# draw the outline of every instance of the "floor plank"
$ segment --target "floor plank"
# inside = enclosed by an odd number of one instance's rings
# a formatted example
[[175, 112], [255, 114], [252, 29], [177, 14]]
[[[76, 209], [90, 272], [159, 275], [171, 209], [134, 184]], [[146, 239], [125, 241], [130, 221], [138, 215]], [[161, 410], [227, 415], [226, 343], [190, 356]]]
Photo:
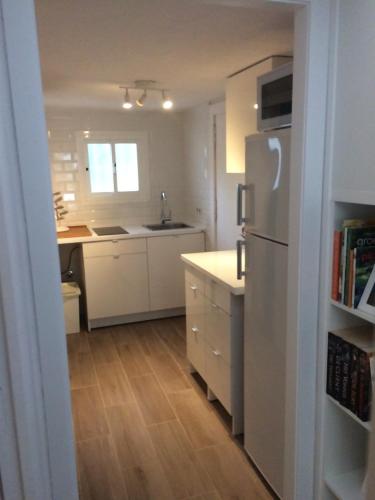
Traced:
[[[189, 500], [221, 500], [222, 497], [218, 494], [219, 493], [215, 491], [213, 492], [212, 492], [196, 496], [190, 498]], [[235, 498], [234, 496], [233, 498]]]
[[168, 398], [178, 418], [182, 424], [194, 448], [197, 449], [228, 441], [230, 437], [227, 430], [213, 411], [210, 411], [193, 389], [189, 389], [184, 391], [168, 394]]
[[130, 382], [134, 392], [143, 416], [147, 425], [149, 425], [164, 422], [176, 418], [174, 413], [167, 399], [153, 374], [137, 377], [131, 378]]
[[186, 333], [184, 337], [180, 336], [175, 328], [174, 328], [172, 323], [167, 323], [166, 320], [160, 320], [155, 323], [154, 328], [159, 336], [167, 347], [168, 347], [169, 351], [173, 356], [180, 367], [185, 373], [189, 373], [189, 365], [188, 361], [186, 357]]
[[95, 365], [106, 363], [115, 362], [119, 360], [118, 354], [116, 350], [115, 345], [112, 338], [110, 329], [102, 329], [95, 332], [91, 332], [88, 334], [89, 342]]
[[80, 483], [80, 500], [121, 500], [132, 499], [127, 494], [125, 483], [121, 470], [117, 462], [114, 450], [108, 436], [88, 440], [78, 443], [78, 463]]
[[71, 391], [72, 397], [72, 401], [74, 428], [77, 441], [84, 440], [106, 434], [108, 434], [109, 430], [105, 416], [103, 403], [100, 396], [99, 389], [95, 386], [87, 387], [87, 388], [75, 389]]
[[68, 358], [69, 364], [69, 369], [70, 385], [71, 389], [75, 389], [85, 387], [96, 384], [95, 372], [87, 335], [83, 333], [73, 334], [67, 335]]
[[134, 398], [128, 379], [120, 362], [111, 362], [113, 363], [101, 364], [96, 365], [96, 372], [97, 374], [99, 387], [103, 398], [104, 404], [105, 407], [113, 406], [117, 406], [125, 403]]
[[194, 496], [213, 491], [214, 489], [213, 484], [205, 470], [200, 465], [192, 450], [191, 446], [181, 425], [178, 421], [173, 421], [153, 426], [148, 428], [160, 461], [175, 496], [178, 499]]
[[143, 421], [139, 409], [134, 399], [122, 406], [107, 408], [106, 412], [108, 419], [110, 429], [121, 467], [133, 469], [156, 459], [156, 454], [149, 434]]
[[150, 356], [150, 364], [160, 383], [166, 392], [171, 392], [178, 391], [190, 388], [191, 386], [181, 369], [178, 366], [171, 355], [167, 353], [163, 353]]
[[167, 353], [168, 349], [167, 347], [157, 333], [157, 332], [153, 326], [153, 322], [146, 322], [134, 325], [134, 335], [137, 339], [139, 343], [142, 347], [144, 353], [148, 357], [155, 355]]
[[195, 452], [211, 477], [216, 489], [223, 499], [227, 500], [235, 498], [239, 500], [271, 500], [272, 496], [268, 492], [254, 471], [241, 452], [233, 442], [224, 444], [208, 447]]
[[117, 344], [117, 348], [120, 359], [128, 377], [136, 377], [152, 373], [151, 368], [139, 342], [133, 336], [129, 336], [127, 340]]
[[123, 472], [129, 497], [132, 500], [174, 500], [175, 498], [170, 485], [159, 461], [154, 460], [137, 467], [124, 469]]

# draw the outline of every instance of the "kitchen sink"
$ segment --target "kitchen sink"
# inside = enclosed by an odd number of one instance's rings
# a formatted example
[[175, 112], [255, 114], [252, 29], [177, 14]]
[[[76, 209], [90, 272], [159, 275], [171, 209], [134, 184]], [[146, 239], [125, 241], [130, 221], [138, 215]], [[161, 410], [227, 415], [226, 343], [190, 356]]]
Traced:
[[180, 229], [187, 228], [191, 228], [193, 227], [184, 223], [180, 223], [176, 222], [177, 223], [152, 224], [146, 225], [144, 227], [152, 231], [169, 230]]
[[124, 234], [128, 234], [128, 232], [121, 227], [119, 226], [110, 226], [106, 227], [92, 228], [93, 231], [99, 236], [107, 236]]

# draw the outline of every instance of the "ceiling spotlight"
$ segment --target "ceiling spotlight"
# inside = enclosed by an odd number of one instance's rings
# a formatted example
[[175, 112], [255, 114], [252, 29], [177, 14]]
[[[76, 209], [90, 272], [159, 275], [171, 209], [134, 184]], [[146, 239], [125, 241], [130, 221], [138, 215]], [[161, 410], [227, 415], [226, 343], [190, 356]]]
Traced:
[[124, 101], [122, 107], [125, 109], [131, 109], [133, 105], [130, 100], [129, 91], [127, 87], [126, 90], [124, 98]]
[[142, 107], [144, 106], [144, 103], [146, 99], [147, 95], [147, 91], [148, 90], [144, 89], [143, 93], [136, 101], [137, 106]]
[[173, 106], [173, 102], [169, 97], [165, 95], [165, 91], [163, 89], [162, 92], [162, 97], [163, 101], [162, 103], [162, 107], [167, 110], [171, 109]]

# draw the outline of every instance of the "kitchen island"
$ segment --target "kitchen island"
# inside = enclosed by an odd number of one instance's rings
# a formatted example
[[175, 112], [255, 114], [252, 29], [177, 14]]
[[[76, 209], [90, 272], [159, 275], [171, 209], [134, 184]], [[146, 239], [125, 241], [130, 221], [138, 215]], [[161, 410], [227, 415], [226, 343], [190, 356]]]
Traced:
[[236, 275], [236, 251], [219, 251], [184, 254], [180, 257], [185, 265], [185, 283], [187, 342], [187, 356], [190, 363], [192, 372], [197, 371], [207, 384], [207, 396], [209, 400], [218, 399], [232, 417], [232, 433], [235, 435], [243, 432], [243, 322], [244, 278], [237, 280]]

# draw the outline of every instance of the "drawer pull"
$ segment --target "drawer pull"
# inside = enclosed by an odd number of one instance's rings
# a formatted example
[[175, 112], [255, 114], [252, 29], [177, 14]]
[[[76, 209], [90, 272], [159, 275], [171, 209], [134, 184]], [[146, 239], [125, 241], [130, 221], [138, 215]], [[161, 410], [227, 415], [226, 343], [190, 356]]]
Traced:
[[217, 304], [213, 303], [211, 303], [211, 306], [213, 309], [217, 309], [218, 308]]
[[113, 255], [114, 260], [115, 259], [119, 259], [119, 255]]
[[112, 240], [112, 243], [116, 243], [117, 245], [118, 241], [119, 240]]
[[194, 334], [199, 333], [199, 329], [196, 327], [192, 327], [191, 329]]
[[212, 350], [212, 353], [216, 356], [221, 356], [221, 355], [220, 351], [216, 350]]
[[190, 287], [193, 292], [194, 290], [194, 292], [198, 290], [198, 287], [195, 285], [191, 285]]

